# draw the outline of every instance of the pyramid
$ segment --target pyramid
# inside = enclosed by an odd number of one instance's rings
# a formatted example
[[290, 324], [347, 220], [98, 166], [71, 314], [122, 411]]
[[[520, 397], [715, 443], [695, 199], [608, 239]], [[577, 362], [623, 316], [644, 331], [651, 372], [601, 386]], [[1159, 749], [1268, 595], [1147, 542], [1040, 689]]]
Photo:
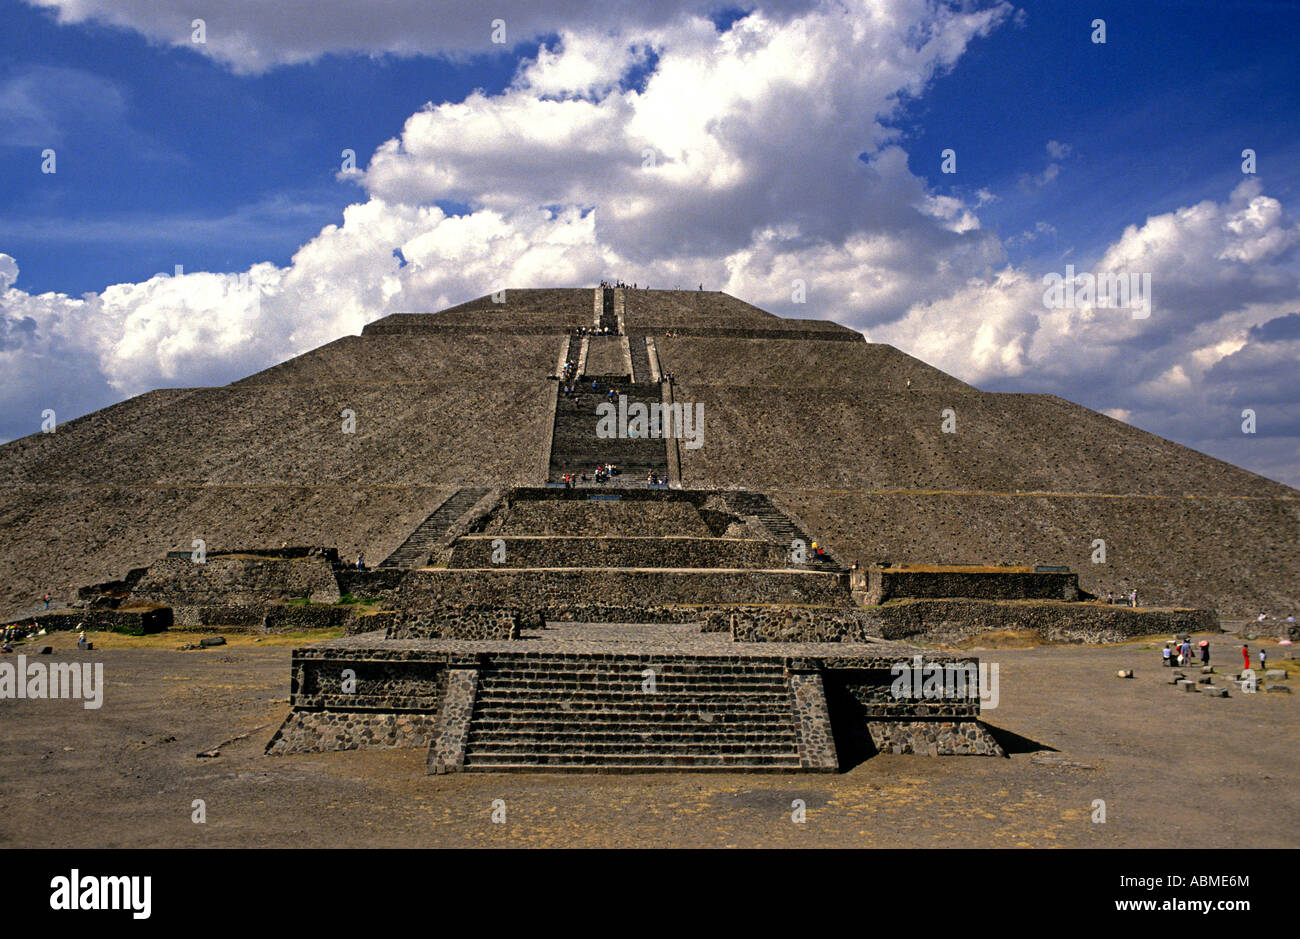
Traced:
[[[826, 548], [836, 564], [1058, 565], [1077, 570], [1080, 588], [1100, 596], [1137, 589], [1147, 604], [1209, 607], [1233, 617], [1297, 605], [1295, 545], [1300, 539], [1300, 492], [1050, 395], [986, 393], [830, 320], [781, 318], [719, 292], [573, 288], [508, 290], [430, 314], [394, 314], [368, 324], [365, 329], [226, 386], [156, 390], [0, 447], [0, 617], [23, 614], [46, 592], [70, 602], [82, 586], [109, 581], [202, 541], [212, 552], [313, 544], [401, 567], [426, 560], [450, 513], [491, 493], [561, 484], [562, 477], [613, 461], [622, 471], [605, 488], [751, 494]], [[586, 421], [602, 400], [690, 409], [703, 415], [696, 438], [608, 439], [593, 445]], [[566, 362], [599, 387], [564, 392]], [[1105, 563], [1096, 563], [1098, 541], [1105, 542]]]

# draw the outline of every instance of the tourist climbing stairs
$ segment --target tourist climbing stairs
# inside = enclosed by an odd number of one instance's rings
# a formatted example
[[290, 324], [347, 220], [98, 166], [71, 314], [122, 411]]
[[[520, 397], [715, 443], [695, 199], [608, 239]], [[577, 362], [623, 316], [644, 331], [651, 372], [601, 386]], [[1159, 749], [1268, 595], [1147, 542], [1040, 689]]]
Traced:
[[518, 653], [493, 655], [492, 667], [481, 672], [466, 748], [465, 771], [634, 772], [662, 770], [800, 771], [794, 708], [780, 659], [637, 654]]
[[[811, 560], [813, 556], [811, 546], [815, 540], [805, 532], [787, 515], [771, 503], [770, 499], [763, 493], [747, 492], [728, 492], [724, 500], [731, 511], [743, 517], [752, 516], [758, 518], [779, 543], [788, 547], [796, 539], [802, 540]], [[827, 560], [821, 562], [829, 570], [845, 570], [844, 566], [823, 547]]]
[[402, 544], [379, 565], [379, 569], [409, 569], [425, 565], [438, 542], [447, 532], [455, 521], [463, 515], [490, 490], [484, 488], [461, 488], [454, 493], [427, 517], [408, 537]]

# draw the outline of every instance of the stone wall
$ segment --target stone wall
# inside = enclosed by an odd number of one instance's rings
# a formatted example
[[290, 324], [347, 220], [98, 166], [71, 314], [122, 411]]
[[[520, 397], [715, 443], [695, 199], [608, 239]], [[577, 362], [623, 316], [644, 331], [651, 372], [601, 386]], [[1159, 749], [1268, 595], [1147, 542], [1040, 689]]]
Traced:
[[735, 605], [678, 609], [680, 615], [699, 618], [704, 632], [730, 632], [737, 642], [862, 642], [877, 638], [936, 644], [962, 641], [990, 631], [1032, 631], [1052, 642], [1085, 643], [1119, 642], [1136, 636], [1219, 630], [1218, 614], [1210, 610], [1170, 609], [1138, 609], [1095, 603], [1068, 603], [1061, 601], [992, 601], [959, 599], [951, 600], [903, 600], [868, 609], [845, 609], [837, 606]]
[[305, 597], [316, 603], [330, 603], [339, 599], [340, 593], [332, 564], [324, 554], [299, 558], [262, 557], [250, 554], [208, 555], [206, 563], [196, 563], [186, 558], [169, 558], [153, 563], [131, 593], [132, 599], [178, 606], [225, 606], [263, 605], [278, 600]]
[[48, 631], [108, 631], [130, 635], [142, 635], [164, 631], [173, 625], [173, 611], [167, 607], [139, 609], [106, 609], [98, 608], [42, 613], [28, 621]]
[[514, 609], [476, 606], [447, 606], [432, 609], [400, 610], [394, 613], [384, 635], [389, 639], [513, 640], [518, 638], [521, 622], [527, 618], [534, 625], [542, 624], [535, 614], [530, 615]]
[[267, 745], [266, 754], [271, 755], [362, 749], [422, 748], [434, 740], [437, 718], [436, 714], [354, 711], [292, 711]]
[[1042, 572], [1023, 570], [989, 571], [964, 570], [872, 569], [854, 571], [854, 595], [862, 588], [866, 604], [875, 605], [898, 598], [969, 598], [993, 600], [1044, 599], [1071, 601], [1078, 599], [1078, 576], [1070, 572]]
[[396, 590], [407, 571], [403, 569], [369, 569], [361, 572], [354, 568], [338, 568], [335, 573], [340, 595], [350, 595], [361, 598], [381, 598], [389, 596]]
[[881, 638], [936, 643], [963, 641], [988, 631], [1031, 631], [1052, 642], [1085, 643], [1119, 642], [1138, 636], [1219, 630], [1218, 615], [1212, 610], [1171, 609], [1135, 609], [1098, 603], [1071, 603], [1048, 601], [988, 601], [960, 600], [904, 600], [865, 611], [874, 621], [875, 634]]
[[426, 747], [434, 741], [447, 684], [449, 654], [423, 654], [409, 650], [366, 650], [348, 655], [317, 646], [293, 651], [290, 700], [293, 709], [267, 745], [266, 752], [272, 755], [333, 750]]
[[[846, 707], [864, 721], [875, 720], [977, 718], [980, 711], [978, 676], [978, 659], [971, 657], [955, 657], [940, 663], [931, 663], [929, 659], [918, 674], [913, 660], [902, 658], [883, 667], [869, 668], [847, 668], [827, 667], [823, 676], [828, 695], [839, 704], [841, 711]], [[937, 677], [943, 684], [935, 684], [933, 692], [925, 692], [925, 668], [938, 667]], [[895, 694], [895, 686], [900, 677], [910, 678], [912, 693]], [[905, 666], [905, 670], [896, 669], [899, 664]]]
[[314, 604], [302, 605], [273, 604], [266, 607], [260, 623], [255, 627], [255, 631], [266, 633], [292, 632], [325, 629], [347, 629], [356, 617], [356, 611], [350, 607]]
[[174, 621], [176, 626], [192, 628], [197, 627], [216, 627], [239, 628], [255, 631], [260, 628], [266, 613], [266, 604], [240, 606], [180, 604], [174, 607]]
[[350, 606], [325, 604], [287, 604], [271, 603], [239, 606], [203, 605], [184, 605], [174, 608], [174, 624], [181, 627], [194, 628], [206, 627], [243, 629], [255, 633], [279, 633], [331, 629], [342, 629], [348, 632], [366, 631], [380, 627], [362, 622], [369, 618]]
[[482, 570], [474, 571], [429, 569], [408, 572], [391, 601], [396, 608], [415, 611], [461, 607], [491, 607], [535, 611], [550, 618], [552, 610], [574, 604], [606, 604], [633, 607], [687, 603], [692, 604], [781, 603], [849, 606], [847, 578], [833, 573], [790, 571], [738, 571], [734, 572], [601, 570]]
[[907, 753], [933, 756], [964, 755], [1007, 756], [992, 734], [978, 721], [872, 721], [867, 723], [867, 728], [874, 746], [880, 752], [903, 754]]
[[872, 636], [873, 619], [862, 611], [837, 607], [735, 606], [712, 609], [704, 613], [702, 632], [730, 632], [734, 641], [743, 642], [862, 642]]
[[[462, 537], [453, 546], [449, 568], [488, 568], [496, 566], [514, 568], [574, 567], [655, 568], [738, 568], [777, 569], [789, 566], [787, 552], [777, 545], [759, 540], [723, 539], [672, 536], [666, 537], [550, 536], [510, 536], [489, 534]], [[499, 564], [492, 558], [499, 538], [505, 558]]]

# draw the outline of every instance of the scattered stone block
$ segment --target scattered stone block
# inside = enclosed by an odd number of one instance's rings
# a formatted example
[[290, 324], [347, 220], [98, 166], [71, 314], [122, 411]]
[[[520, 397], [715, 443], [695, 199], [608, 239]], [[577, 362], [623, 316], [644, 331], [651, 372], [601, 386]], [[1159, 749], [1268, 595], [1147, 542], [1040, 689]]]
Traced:
[[1198, 684], [1205, 685], [1211, 685], [1213, 680], [1211, 676], [1201, 676], [1197, 681]]
[[1171, 685], [1179, 683], [1186, 680], [1186, 675], [1180, 672], [1175, 672], [1170, 678], [1168, 682]]
[[200, 639], [199, 646], [204, 648], [225, 645], [226, 643], [226, 638], [219, 636], [215, 636], [213, 637], [207, 637]]
[[1264, 690], [1269, 693], [1276, 692], [1291, 694], [1292, 690], [1289, 686], [1274, 683], [1269, 683]]
[[1281, 669], [1268, 669], [1265, 673], [1265, 678], [1271, 680], [1286, 680], [1288, 676], [1286, 671]]
[[1197, 690], [1197, 686], [1196, 683], [1190, 680], [1182, 680], [1177, 683], [1184, 692], [1193, 692]]
[[1130, 669], [1121, 669], [1117, 671], [1117, 677], [1124, 679], [1130, 679], [1134, 677], [1134, 672]]
[[1210, 685], [1202, 688], [1202, 693], [1206, 694], [1212, 697], [1218, 697], [1225, 698], [1229, 696], [1226, 688], [1219, 686]]
[[1201, 670], [1202, 674], [1214, 674], [1215, 670], [1213, 666], [1204, 666]]

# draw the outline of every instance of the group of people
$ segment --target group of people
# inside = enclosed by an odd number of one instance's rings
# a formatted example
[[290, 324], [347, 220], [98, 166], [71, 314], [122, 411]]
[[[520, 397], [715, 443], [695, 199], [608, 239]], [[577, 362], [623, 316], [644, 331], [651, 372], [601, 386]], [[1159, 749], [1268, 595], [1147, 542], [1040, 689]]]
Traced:
[[[1162, 651], [1162, 664], [1167, 667], [1186, 667], [1195, 664], [1194, 650], [1188, 636], [1166, 641]], [[1200, 640], [1197, 645], [1200, 655], [1200, 664], [1207, 667], [1210, 663], [1210, 643], [1206, 640]], [[1251, 665], [1248, 644], [1243, 643], [1241, 650], [1243, 661], [1243, 670], [1250, 669]], [[1267, 650], [1261, 647], [1257, 653], [1259, 670], [1264, 671], [1267, 666]]]
[[0, 652], [9, 653], [14, 651], [13, 642], [45, 634], [45, 630], [34, 623], [22, 624], [15, 623], [0, 629]]
[[34, 623], [26, 624], [20, 624], [16, 623], [3, 628], [3, 639], [6, 641], [11, 641], [20, 640], [32, 636], [37, 635], [38, 628]]
[[[1193, 662], [1193, 649], [1189, 638], [1185, 636], [1180, 639], [1167, 641], [1162, 651], [1163, 666], [1172, 667], [1176, 663], [1178, 667], [1190, 666]], [[1208, 641], [1203, 640], [1198, 643], [1202, 667], [1210, 664], [1210, 647]]]
[[612, 281], [601, 280], [600, 287], [606, 289], [642, 289], [649, 290], [650, 288], [648, 284], [643, 288], [638, 287], [636, 283], [629, 284], [620, 280]]
[[[1118, 599], [1119, 605], [1126, 605], [1135, 608], [1138, 606], [1138, 593], [1135, 589], [1131, 589], [1127, 596], [1121, 595]], [[1116, 595], [1112, 592], [1108, 592], [1107, 597], [1107, 604], [1114, 605], [1117, 601]]]
[[594, 481], [600, 483], [618, 475], [620, 471], [616, 465], [611, 463], [603, 463], [597, 465], [590, 476], [585, 470], [578, 473], [567, 473], [562, 476], [562, 480], [566, 488], [575, 488], [578, 482]]

